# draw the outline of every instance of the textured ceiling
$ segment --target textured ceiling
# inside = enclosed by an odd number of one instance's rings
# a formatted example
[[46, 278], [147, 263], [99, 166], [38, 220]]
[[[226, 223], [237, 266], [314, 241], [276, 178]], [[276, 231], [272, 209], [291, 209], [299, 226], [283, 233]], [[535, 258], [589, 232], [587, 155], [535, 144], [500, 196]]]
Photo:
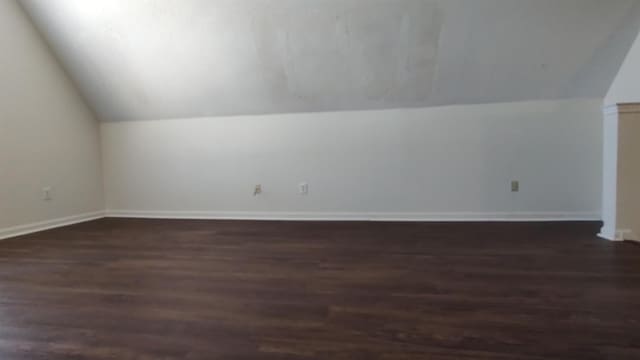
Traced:
[[640, 8], [639, 0], [154, 0], [22, 0], [22, 4], [44, 35], [99, 117], [104, 120], [126, 120], [276, 113], [356, 110], [604, 96], [637, 33]]

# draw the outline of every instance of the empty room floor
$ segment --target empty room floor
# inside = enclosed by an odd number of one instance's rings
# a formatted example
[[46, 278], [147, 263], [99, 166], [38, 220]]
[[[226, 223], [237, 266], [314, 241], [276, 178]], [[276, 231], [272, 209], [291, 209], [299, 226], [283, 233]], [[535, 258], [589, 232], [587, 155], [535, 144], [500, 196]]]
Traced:
[[0, 359], [485, 359], [640, 359], [640, 246], [628, 243], [612, 243], [595, 238], [599, 223], [512, 223], [474, 224], [330, 222], [273, 222], [104, 219], [0, 242]]

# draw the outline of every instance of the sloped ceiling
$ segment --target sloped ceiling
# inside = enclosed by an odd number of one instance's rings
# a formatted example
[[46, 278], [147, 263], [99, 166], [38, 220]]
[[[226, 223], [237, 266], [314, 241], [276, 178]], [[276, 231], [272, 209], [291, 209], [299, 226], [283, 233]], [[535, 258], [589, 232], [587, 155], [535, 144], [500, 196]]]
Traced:
[[604, 96], [637, 33], [640, 5], [637, 0], [156, 0], [22, 0], [23, 6], [31, 16], [100, 118], [104, 120], [129, 120], [253, 114], [356, 110]]

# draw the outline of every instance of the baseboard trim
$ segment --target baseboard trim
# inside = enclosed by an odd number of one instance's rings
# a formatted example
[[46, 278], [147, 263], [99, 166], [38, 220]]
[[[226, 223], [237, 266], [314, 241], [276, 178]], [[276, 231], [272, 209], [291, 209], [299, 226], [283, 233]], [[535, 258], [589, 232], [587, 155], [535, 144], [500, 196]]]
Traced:
[[614, 242], [619, 242], [624, 240], [619, 239], [615, 236], [611, 236], [610, 234], [604, 232], [600, 232], [597, 236], [602, 239]]
[[608, 226], [605, 221], [605, 224], [601, 229], [600, 233], [598, 235], [600, 238], [611, 241], [623, 241], [621, 240], [623, 239], [619, 238], [619, 233], [616, 229], [609, 226]]
[[612, 228], [604, 226], [598, 236], [604, 239], [616, 242], [631, 241], [635, 242], [639, 242], [638, 238], [632, 230], [628, 229], [613, 229]]
[[636, 235], [633, 230], [629, 229], [621, 229], [617, 231], [617, 238], [621, 241], [636, 241], [636, 243], [638, 238]]
[[92, 212], [61, 218], [39, 222], [1, 229], [0, 230], [0, 240], [3, 240], [15, 237], [51, 229], [99, 219], [105, 217], [105, 211], [98, 211], [96, 212]]
[[275, 221], [344, 221], [405, 222], [549, 222], [572, 221], [601, 221], [600, 213], [584, 212], [544, 212], [486, 213], [376, 213], [328, 212], [205, 212], [183, 211], [143, 211], [121, 210], [107, 210], [88, 213], [12, 227], [0, 229], [0, 240], [6, 239], [107, 217], [112, 218], [180, 219], [211, 220], [252, 220]]
[[591, 212], [521, 212], [509, 213], [505, 212], [485, 213], [376, 213], [328, 212], [211, 212], [189, 211], [148, 211], [126, 210], [107, 210], [106, 217], [117, 218], [177, 219], [228, 220], [314, 221], [369, 221], [426, 222], [533, 222], [584, 221], [601, 221], [601, 213]]

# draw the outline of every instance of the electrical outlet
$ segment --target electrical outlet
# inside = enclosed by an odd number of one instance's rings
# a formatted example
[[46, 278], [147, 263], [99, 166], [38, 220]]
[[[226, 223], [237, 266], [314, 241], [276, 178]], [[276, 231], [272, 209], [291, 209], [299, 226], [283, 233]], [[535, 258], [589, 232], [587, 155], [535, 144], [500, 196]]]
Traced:
[[308, 195], [309, 193], [309, 187], [308, 183], [300, 183], [299, 186], [299, 193], [302, 195]]
[[512, 181], [511, 184], [511, 191], [514, 192], [519, 192], [520, 190], [520, 182], [518, 181]]
[[52, 201], [53, 199], [53, 191], [52, 187], [48, 186], [47, 187], [43, 187], [41, 191], [42, 200], [45, 201]]
[[252, 195], [256, 196], [262, 194], [262, 186], [261, 184], [257, 184], [254, 189], [254, 194]]

